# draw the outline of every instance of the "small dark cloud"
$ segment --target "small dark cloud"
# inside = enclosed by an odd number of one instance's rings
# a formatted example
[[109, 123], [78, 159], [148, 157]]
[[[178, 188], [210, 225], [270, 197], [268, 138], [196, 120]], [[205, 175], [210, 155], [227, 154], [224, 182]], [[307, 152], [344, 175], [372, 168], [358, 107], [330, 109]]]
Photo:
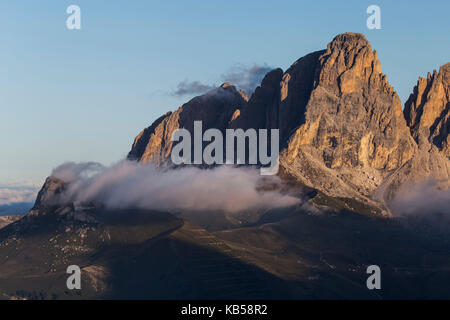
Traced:
[[[233, 85], [251, 95], [267, 73], [274, 69], [266, 64], [262, 65], [255, 64], [252, 66], [246, 66], [242, 64], [236, 64], [220, 77], [220, 82], [228, 82]], [[175, 96], [196, 95], [203, 94], [216, 88], [218, 86], [204, 84], [198, 81], [192, 81], [184, 80], [177, 85], [177, 89], [171, 94]]]
[[193, 81], [191, 82], [187, 80], [184, 80], [177, 85], [177, 90], [175, 90], [172, 94], [172, 95], [177, 96], [194, 95], [203, 94], [215, 88], [211, 85], [206, 85], [201, 83], [198, 81]]

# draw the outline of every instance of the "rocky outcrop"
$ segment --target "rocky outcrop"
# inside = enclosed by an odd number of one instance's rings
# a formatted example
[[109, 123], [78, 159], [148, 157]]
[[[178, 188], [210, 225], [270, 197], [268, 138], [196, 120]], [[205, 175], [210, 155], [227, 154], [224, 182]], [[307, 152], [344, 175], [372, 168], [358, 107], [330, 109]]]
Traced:
[[257, 129], [262, 128], [279, 128], [278, 109], [273, 105], [276, 105], [280, 98], [280, 83], [282, 78], [283, 72], [282, 70], [278, 68], [268, 73], [262, 81], [261, 85], [257, 87], [254, 93], [250, 98], [247, 105], [238, 112], [240, 113], [233, 118], [230, 124], [230, 128], [241, 128], [245, 129], [249, 128], [253, 128]]
[[450, 79], [450, 62], [441, 67], [438, 74], [435, 70], [432, 75], [428, 73], [427, 79], [419, 78], [418, 82], [409, 98], [405, 104], [404, 115], [410, 130], [412, 136], [417, 143], [417, 149], [412, 158], [403, 166], [387, 178], [377, 191], [377, 195], [384, 193], [386, 198], [392, 198], [399, 187], [405, 183], [409, 183], [413, 184], [431, 178], [436, 182], [437, 186], [442, 189], [446, 189], [450, 188], [450, 178], [449, 143], [450, 139], [448, 133], [450, 124], [449, 119], [449, 103], [450, 91], [449, 87]]
[[250, 128], [275, 128], [280, 130], [280, 146], [285, 147], [291, 135], [300, 124], [304, 122], [305, 109], [313, 88], [314, 78], [319, 56], [325, 51], [317, 51], [297, 60], [285, 73], [280, 69], [276, 69], [268, 73], [263, 80], [250, 99], [247, 106], [241, 111], [241, 116], [232, 123], [231, 127], [247, 129]]
[[450, 127], [450, 62], [440, 67], [439, 73], [434, 70], [433, 74], [428, 73], [427, 79], [420, 77], [414, 90], [405, 104], [404, 113], [409, 127], [414, 138], [422, 149], [429, 149], [435, 147], [440, 151], [448, 158], [450, 158], [450, 138], [448, 134]]
[[223, 131], [228, 127], [233, 118], [237, 117], [239, 112], [247, 103], [247, 96], [242, 91], [238, 91], [234, 86], [226, 83], [218, 88], [209, 92], [204, 95], [194, 98], [174, 112], [170, 112], [156, 120], [152, 125], [140, 133], [134, 141], [132, 149], [128, 155], [128, 159], [146, 162], [151, 161], [161, 165], [168, 163], [173, 144], [171, 140], [172, 133], [176, 130], [182, 128], [189, 130], [193, 135], [194, 121], [202, 121], [203, 131], [213, 127]]

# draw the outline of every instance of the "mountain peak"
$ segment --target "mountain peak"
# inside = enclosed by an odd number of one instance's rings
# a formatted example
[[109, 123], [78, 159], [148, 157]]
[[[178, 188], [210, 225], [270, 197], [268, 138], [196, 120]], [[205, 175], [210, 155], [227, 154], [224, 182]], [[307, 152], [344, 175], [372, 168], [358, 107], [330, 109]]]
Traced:
[[221, 85], [220, 85], [219, 89], [222, 89], [228, 92], [234, 93], [234, 94], [236, 93], [242, 97], [245, 101], [247, 101], [249, 100], [249, 96], [245, 91], [241, 90], [237, 90], [236, 86], [229, 83], [230, 82], [226, 82]]
[[[313, 52], [299, 59], [284, 72], [280, 69], [274, 69], [266, 75], [248, 101], [232, 84], [226, 82], [209, 94], [193, 99], [178, 110], [160, 120], [139, 135], [130, 154], [134, 160], [158, 162], [169, 159], [173, 144], [169, 139], [174, 129], [184, 128], [192, 132], [195, 119], [203, 121], [203, 129], [216, 128], [222, 131], [229, 129], [280, 129], [280, 165], [283, 171], [307, 186], [333, 197], [350, 198], [377, 206], [386, 207], [396, 188], [407, 180], [430, 176], [447, 178], [450, 165], [441, 154], [429, 154], [427, 149], [419, 149], [411, 134], [403, 113], [401, 101], [381, 70], [377, 52], [373, 50], [365, 36], [358, 33], [343, 33], [335, 37], [324, 50]], [[439, 74], [429, 75], [428, 80], [443, 84], [448, 83], [450, 63], [441, 67]], [[448, 140], [448, 134], [444, 129], [449, 127], [443, 120], [439, 136]], [[445, 86], [440, 84], [440, 97], [450, 95], [448, 89], [442, 90]], [[443, 116], [448, 118], [448, 111], [443, 110]]]
[[157, 164], [161, 165], [170, 163], [170, 156], [173, 145], [171, 139], [172, 133], [176, 130], [182, 128], [194, 133], [194, 121], [202, 121], [204, 130], [212, 128], [223, 130], [227, 127], [233, 117], [237, 117], [238, 112], [235, 111], [242, 109], [247, 104], [248, 96], [241, 90], [238, 91], [235, 86], [226, 82], [217, 88], [210, 91], [203, 95], [195, 97], [188, 102], [184, 104], [174, 112], [170, 112], [159, 118], [149, 127], [145, 129], [135, 138], [132, 149], [128, 155], [128, 159], [146, 162], [152, 161]]
[[441, 74], [443, 80], [447, 85], [450, 84], [450, 62], [447, 63], [441, 66], [439, 70], [439, 74]]
[[377, 53], [370, 45], [364, 35], [357, 33], [345, 33], [337, 36], [328, 44], [327, 49], [320, 59], [321, 68], [318, 81], [325, 85], [339, 85], [334, 89], [339, 89], [336, 93], [342, 95], [362, 90], [361, 84], [369, 83], [369, 86], [381, 86], [389, 94], [393, 94], [394, 91], [387, 82], [387, 79], [381, 73], [381, 68]]
[[369, 42], [364, 35], [360, 33], [347, 32], [338, 35], [329, 43], [328, 47], [333, 47], [344, 48], [349, 47], [366, 46], [370, 46]]
[[[282, 91], [283, 103], [279, 110], [302, 110], [296, 117], [300, 120], [295, 132], [290, 133], [289, 142], [280, 159], [280, 163], [290, 174], [306, 184], [333, 196], [357, 198], [363, 196], [367, 199], [378, 189], [388, 173], [403, 166], [413, 156], [416, 146], [410, 134], [402, 113], [401, 101], [382, 73], [377, 53], [362, 34], [354, 33], [345, 33], [337, 36], [329, 43], [326, 50], [306, 56], [299, 61], [283, 75]], [[297, 92], [304, 92], [304, 96], [299, 96]], [[314, 79], [311, 86], [311, 74]], [[300, 99], [303, 105], [300, 109]]]
[[439, 73], [435, 69], [432, 76], [429, 72], [426, 79], [419, 76], [417, 84], [414, 88], [413, 92], [405, 104], [404, 113], [407, 123], [411, 130], [413, 136], [420, 146], [424, 146], [429, 149], [429, 144], [434, 145], [448, 157], [450, 158], [450, 139], [448, 135], [450, 124], [449, 112], [450, 106], [450, 63], [447, 63], [439, 68]]

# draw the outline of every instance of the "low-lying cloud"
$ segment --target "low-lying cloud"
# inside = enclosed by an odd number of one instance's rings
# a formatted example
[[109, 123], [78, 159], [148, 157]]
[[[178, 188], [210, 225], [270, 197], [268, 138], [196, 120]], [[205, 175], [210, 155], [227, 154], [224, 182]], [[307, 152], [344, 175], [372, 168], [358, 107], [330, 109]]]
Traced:
[[222, 77], [224, 81], [229, 82], [249, 94], [252, 94], [255, 90], [257, 86], [259, 86], [265, 75], [273, 69], [273, 68], [266, 65], [257, 65], [255, 64], [251, 67], [240, 64], [234, 66], [225, 74]]
[[111, 209], [135, 208], [167, 211], [171, 212], [183, 210], [219, 210], [234, 213], [247, 210], [262, 209], [269, 209], [292, 206], [300, 203], [300, 199], [277, 191], [262, 191], [262, 184], [280, 184], [281, 180], [277, 176], [262, 177], [256, 168], [236, 168], [228, 166], [222, 166], [211, 169], [201, 169], [193, 167], [187, 167], [175, 169], [161, 169], [152, 164], [144, 164], [124, 160], [110, 167], [104, 167], [96, 163], [67, 163], [53, 170], [52, 176], [68, 182], [68, 187], [58, 200], [62, 202], [76, 202], [81, 204], [100, 203]]
[[13, 185], [9, 186], [8, 185], [4, 186], [0, 186], [0, 205], [29, 202], [34, 202], [36, 198], [38, 190], [39, 190], [38, 186], [32, 185], [21, 186], [19, 185]]
[[[222, 74], [220, 81], [223, 82], [228, 82], [250, 95], [254, 92], [257, 86], [259, 86], [265, 75], [273, 69], [273, 68], [267, 65], [259, 65], [255, 64], [252, 66], [248, 66], [241, 64], [236, 64], [229, 69], [226, 73]], [[177, 85], [177, 89], [171, 94], [176, 96], [195, 95], [203, 94], [217, 87], [217, 85], [204, 84], [199, 81], [192, 81], [184, 80]]]

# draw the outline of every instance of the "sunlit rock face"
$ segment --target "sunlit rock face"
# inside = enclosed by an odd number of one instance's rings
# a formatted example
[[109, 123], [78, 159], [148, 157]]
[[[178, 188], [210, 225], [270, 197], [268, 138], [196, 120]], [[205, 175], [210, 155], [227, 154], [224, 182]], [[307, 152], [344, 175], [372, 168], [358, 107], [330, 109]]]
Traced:
[[[362, 34], [346, 33], [337, 36], [316, 58], [313, 82], [304, 86], [304, 93], [309, 85], [312, 88], [302, 115], [303, 121], [291, 136], [288, 145], [281, 158], [282, 165], [293, 175], [306, 184], [319, 189], [332, 196], [351, 197], [370, 202], [374, 194], [388, 175], [411, 159], [417, 147], [410, 134], [402, 113], [401, 101], [380, 70], [380, 63], [376, 53]], [[291, 90], [290, 86], [298, 89], [296, 72], [288, 71], [285, 76], [284, 101], [289, 100], [289, 95], [295, 95], [297, 90]], [[290, 98], [291, 104], [295, 103], [295, 99]]]

